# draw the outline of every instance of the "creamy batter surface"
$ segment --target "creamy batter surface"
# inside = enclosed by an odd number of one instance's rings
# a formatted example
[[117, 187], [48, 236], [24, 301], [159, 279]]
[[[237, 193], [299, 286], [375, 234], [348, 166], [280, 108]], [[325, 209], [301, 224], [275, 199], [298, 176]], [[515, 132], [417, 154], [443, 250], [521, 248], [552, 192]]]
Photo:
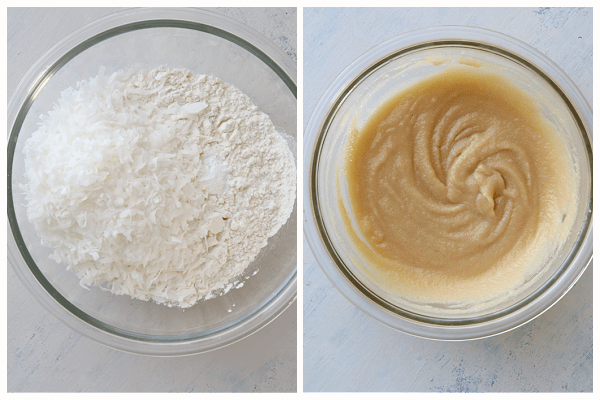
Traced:
[[477, 302], [515, 289], [533, 269], [541, 268], [573, 224], [576, 196], [573, 168], [569, 164], [565, 146], [550, 124], [542, 118], [531, 96], [497, 73], [473, 66], [453, 65], [399, 93], [379, 107], [361, 130], [353, 132], [346, 149], [344, 169], [352, 217], [357, 228], [355, 241], [370, 263], [370, 278], [386, 290], [418, 301], [435, 302]]

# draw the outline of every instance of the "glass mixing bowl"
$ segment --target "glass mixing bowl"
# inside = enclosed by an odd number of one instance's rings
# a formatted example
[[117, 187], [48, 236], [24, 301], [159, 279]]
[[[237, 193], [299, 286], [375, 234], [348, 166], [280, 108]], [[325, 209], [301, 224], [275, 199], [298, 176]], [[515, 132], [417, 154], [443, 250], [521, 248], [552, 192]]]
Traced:
[[[421, 337], [446, 340], [462, 340], [486, 337], [510, 330], [538, 316], [563, 296], [575, 284], [592, 258], [592, 147], [591, 143], [592, 115], [589, 105], [572, 81], [552, 62], [534, 49], [510, 37], [483, 29], [451, 26], [427, 28], [396, 37], [375, 47], [357, 59], [338, 76], [320, 99], [307, 125], [304, 144], [304, 173], [305, 235], [319, 265], [336, 288], [359, 309], [378, 320], [398, 330]], [[481, 307], [468, 307], [450, 312], [438, 305], [423, 307], [391, 295], [372, 281], [364, 271], [369, 269], [369, 262], [354, 245], [342, 218], [340, 206], [352, 214], [345, 188], [346, 182], [343, 172], [344, 148], [353, 124], [358, 132], [378, 106], [404, 88], [443, 69], [445, 60], [458, 60], [491, 66], [535, 98], [544, 117], [550, 121], [567, 144], [571, 163], [580, 175], [579, 196], [574, 229], [545, 267], [512, 298]]]
[[37, 128], [40, 115], [51, 110], [61, 91], [81, 80], [96, 76], [101, 65], [112, 71], [123, 69], [151, 69], [163, 65], [175, 68], [186, 68], [198, 74], [213, 75], [234, 86], [250, 97], [254, 104], [271, 118], [278, 131], [283, 133], [294, 155], [296, 151], [296, 65], [274, 43], [236, 21], [207, 11], [195, 10], [136, 9], [118, 13], [97, 21], [75, 32], [45, 54], [25, 76], [17, 88], [8, 108], [9, 139], [8, 144], [8, 259], [19, 278], [41, 304], [74, 330], [108, 346], [130, 352], [154, 355], [183, 355], [212, 350], [235, 342], [257, 331], [278, 316], [296, 299], [297, 214], [296, 206], [287, 222], [260, 253], [242, 276], [248, 278], [243, 286], [184, 310], [115, 295], [95, 287], [88, 290], [81, 287], [75, 274], [47, 257], [52, 251], [42, 246], [33, 226], [27, 219], [24, 195], [18, 185], [24, 182], [23, 144]]

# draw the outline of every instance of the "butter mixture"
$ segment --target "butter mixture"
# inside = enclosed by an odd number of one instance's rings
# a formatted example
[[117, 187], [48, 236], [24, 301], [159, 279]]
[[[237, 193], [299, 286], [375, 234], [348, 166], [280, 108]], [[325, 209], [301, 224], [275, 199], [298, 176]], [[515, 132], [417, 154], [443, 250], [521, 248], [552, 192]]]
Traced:
[[450, 65], [437, 74], [415, 84], [384, 103], [374, 112], [363, 128], [352, 133], [345, 154], [345, 174], [352, 217], [359, 232], [354, 232], [356, 244], [369, 261], [369, 277], [387, 291], [420, 302], [449, 303], [478, 302], [513, 291], [529, 276], [541, 269], [573, 225], [577, 193], [575, 173], [569, 163], [565, 147], [555, 130], [540, 114], [532, 97], [497, 73], [476, 66]]

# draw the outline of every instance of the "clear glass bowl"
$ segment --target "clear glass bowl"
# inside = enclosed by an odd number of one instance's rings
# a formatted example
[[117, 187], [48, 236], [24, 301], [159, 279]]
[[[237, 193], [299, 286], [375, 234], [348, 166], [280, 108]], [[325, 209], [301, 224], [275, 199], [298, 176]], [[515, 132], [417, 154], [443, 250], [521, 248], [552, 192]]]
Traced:
[[246, 270], [244, 276], [250, 276], [242, 287], [184, 310], [114, 295], [96, 287], [86, 290], [81, 287], [75, 274], [48, 258], [51, 250], [41, 246], [33, 226], [27, 219], [24, 196], [18, 185], [24, 182], [23, 144], [37, 128], [39, 115], [50, 110], [62, 91], [78, 81], [96, 76], [101, 65], [111, 71], [122, 69], [149, 69], [164, 65], [176, 68], [186, 68], [196, 73], [216, 76], [247, 94], [260, 110], [268, 114], [279, 132], [283, 132], [295, 156], [296, 152], [297, 107], [296, 92], [296, 66], [282, 50], [269, 40], [236, 21], [207, 11], [183, 9], [136, 9], [115, 14], [97, 21], [75, 32], [45, 54], [25, 76], [17, 88], [8, 108], [9, 139], [8, 144], [8, 259], [19, 278], [41, 304], [74, 330], [108, 346], [130, 352], [154, 355], [178, 355], [198, 353], [218, 348], [235, 342], [257, 331], [278, 316], [296, 299], [297, 214], [296, 206], [287, 222]]
[[[380, 44], [358, 58], [337, 77], [319, 101], [307, 125], [304, 142], [304, 227], [306, 238], [321, 268], [337, 289], [362, 311], [391, 327], [416, 336], [445, 340], [462, 340], [486, 337], [510, 330], [538, 316], [563, 296], [576, 282], [592, 259], [592, 114], [589, 106], [576, 86], [555, 64], [534, 49], [508, 36], [479, 28], [448, 26], [423, 29], [402, 35]], [[504, 75], [539, 101], [543, 115], [554, 125], [569, 147], [570, 159], [581, 175], [580, 196], [573, 232], [544, 269], [513, 298], [478, 309], [470, 308], [449, 312], [434, 306], [420, 307], [392, 296], [370, 280], [363, 271], [368, 269], [368, 262], [353, 244], [341, 217], [337, 186], [339, 181], [342, 205], [351, 213], [345, 188], [345, 179], [342, 172], [344, 149], [352, 124], [359, 130], [380, 104], [404, 88], [444, 68], [441, 62], [449, 59], [474, 60], [501, 70]]]

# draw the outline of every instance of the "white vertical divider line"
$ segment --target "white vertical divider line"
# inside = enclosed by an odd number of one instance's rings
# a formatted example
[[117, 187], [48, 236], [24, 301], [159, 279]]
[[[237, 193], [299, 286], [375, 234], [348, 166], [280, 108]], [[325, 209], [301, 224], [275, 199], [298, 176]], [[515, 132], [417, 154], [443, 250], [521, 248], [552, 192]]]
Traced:
[[298, 209], [297, 218], [297, 319], [297, 392], [303, 394], [303, 247], [303, 184], [303, 137], [304, 133], [303, 128], [303, 64], [303, 11], [302, 2], [299, 2], [297, 13], [297, 101], [298, 105], [297, 110], [297, 148], [297, 205]]

